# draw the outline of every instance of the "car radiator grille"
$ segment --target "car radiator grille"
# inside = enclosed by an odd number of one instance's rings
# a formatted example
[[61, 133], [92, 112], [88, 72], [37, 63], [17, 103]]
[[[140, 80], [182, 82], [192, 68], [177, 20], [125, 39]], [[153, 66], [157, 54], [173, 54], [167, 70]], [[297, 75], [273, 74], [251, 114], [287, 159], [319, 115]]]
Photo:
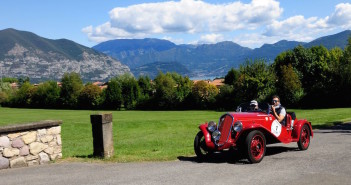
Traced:
[[224, 114], [220, 119], [218, 130], [221, 132], [221, 135], [219, 140], [217, 144], [219, 146], [224, 145], [227, 141], [229, 137], [229, 133], [230, 134], [233, 121], [233, 117], [231, 115], [227, 114]]

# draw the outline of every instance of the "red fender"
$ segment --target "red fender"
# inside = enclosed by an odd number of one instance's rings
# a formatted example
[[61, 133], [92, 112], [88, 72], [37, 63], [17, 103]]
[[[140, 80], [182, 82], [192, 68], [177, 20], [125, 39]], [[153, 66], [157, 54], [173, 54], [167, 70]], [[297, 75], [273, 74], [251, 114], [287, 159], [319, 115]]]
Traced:
[[208, 124], [206, 122], [205, 124], [201, 124], [199, 127], [199, 128], [202, 132], [204, 136], [206, 144], [206, 145], [209, 149], [213, 149], [213, 150], [215, 149], [215, 145], [214, 144], [211, 140], [211, 135], [209, 131], [207, 129]]
[[301, 129], [304, 124], [307, 124], [309, 127], [311, 133], [311, 137], [313, 137], [313, 133], [311, 123], [309, 122], [305, 119], [303, 120], [298, 120], [295, 124], [294, 122], [292, 137], [294, 138], [292, 139], [297, 139], [298, 140], [300, 135]]

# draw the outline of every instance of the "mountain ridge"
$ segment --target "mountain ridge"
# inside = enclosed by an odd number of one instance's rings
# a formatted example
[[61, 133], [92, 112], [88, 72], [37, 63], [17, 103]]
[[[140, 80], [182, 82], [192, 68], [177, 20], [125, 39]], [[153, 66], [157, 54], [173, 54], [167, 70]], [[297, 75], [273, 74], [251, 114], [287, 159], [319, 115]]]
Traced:
[[126, 73], [130, 73], [130, 69], [126, 66], [115, 59], [102, 53], [67, 39], [60, 39], [54, 40], [41, 37], [31, 32], [21, 31], [15, 29], [9, 28], [10, 29], [0, 30], [0, 66], [2, 70], [2, 76], [17, 77], [27, 76], [34, 82], [38, 82], [50, 79], [51, 80], [59, 80], [65, 72], [75, 72], [79, 73], [84, 81], [107, 80], [112, 77]]
[[[213, 44], [190, 45], [186, 44], [177, 45], [169, 41], [158, 39], [154, 39], [151, 45], [146, 48], [140, 47], [136, 47], [131, 50], [109, 50], [102, 46], [107, 43], [104, 42], [92, 47], [92, 48], [109, 55], [121, 61], [132, 69], [147, 65], [156, 62], [177, 62], [183, 65], [191, 72], [187, 75], [191, 77], [210, 76], [224, 76], [231, 67], [238, 68], [245, 60], [252, 59], [264, 59], [271, 63], [274, 60], [276, 56], [282, 52], [292, 49], [299, 45], [306, 47], [310, 47], [314, 46], [323, 45], [329, 49], [336, 47], [344, 48], [347, 43], [347, 39], [351, 34], [351, 30], [346, 30], [339, 33], [318, 38], [310, 42], [303, 42], [282, 40], [272, 44], [263, 44], [261, 47], [253, 49], [241, 46], [238, 44], [231, 41], [225, 41]], [[164, 42], [169, 43], [168, 48], [159, 49], [155, 49], [158, 44]], [[119, 45], [119, 38], [108, 42], [108, 45]], [[142, 39], [128, 39], [131, 43], [144, 41]], [[154, 73], [154, 71], [150, 71], [150, 73]], [[133, 75], [137, 76], [140, 74], [135, 74]]]

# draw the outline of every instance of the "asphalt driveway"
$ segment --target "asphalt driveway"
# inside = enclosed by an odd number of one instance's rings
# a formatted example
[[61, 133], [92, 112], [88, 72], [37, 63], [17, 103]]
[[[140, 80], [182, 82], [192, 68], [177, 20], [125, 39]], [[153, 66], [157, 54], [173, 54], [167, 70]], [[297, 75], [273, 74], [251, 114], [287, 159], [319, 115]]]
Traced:
[[307, 151], [298, 151], [296, 142], [286, 145], [282, 144], [268, 145], [267, 150], [267, 154], [261, 163], [257, 164], [247, 164], [246, 160], [238, 158], [234, 158], [230, 153], [216, 154], [217, 160], [209, 160], [202, 163], [196, 162], [195, 157], [185, 157], [179, 156], [179, 160], [167, 162], [123, 163], [110, 163], [106, 164], [96, 163], [64, 163], [13, 169], [0, 170], [0, 184], [7, 185], [23, 184], [34, 185], [59, 185], [82, 184], [87, 185], [110, 184], [134, 184], [138, 185], [145, 184], [155, 185], [160, 184], [253, 184], [265, 184], [276, 185], [287, 184], [291, 185], [316, 184], [351, 184], [351, 124], [347, 124], [342, 126], [337, 126], [327, 130], [314, 130], [315, 135]]

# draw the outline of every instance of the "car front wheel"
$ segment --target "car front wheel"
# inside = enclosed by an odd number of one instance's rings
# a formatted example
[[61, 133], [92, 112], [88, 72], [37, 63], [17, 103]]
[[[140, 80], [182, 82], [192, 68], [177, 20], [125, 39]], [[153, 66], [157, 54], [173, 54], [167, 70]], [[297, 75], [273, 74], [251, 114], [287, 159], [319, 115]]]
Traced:
[[194, 140], [194, 147], [195, 153], [198, 158], [198, 159], [203, 160], [209, 153], [209, 151], [207, 147], [205, 142], [205, 138], [202, 132], [203, 131], [199, 131], [196, 136]]
[[308, 149], [310, 142], [310, 134], [311, 136], [309, 128], [307, 124], [306, 124], [301, 128], [299, 141], [297, 142], [298, 144], [298, 146], [300, 150], [304, 150]]
[[245, 143], [247, 155], [248, 160], [252, 163], [259, 163], [263, 158], [265, 154], [266, 150], [266, 140], [264, 135], [260, 131], [256, 130], [254, 130], [249, 133], [246, 138]]

